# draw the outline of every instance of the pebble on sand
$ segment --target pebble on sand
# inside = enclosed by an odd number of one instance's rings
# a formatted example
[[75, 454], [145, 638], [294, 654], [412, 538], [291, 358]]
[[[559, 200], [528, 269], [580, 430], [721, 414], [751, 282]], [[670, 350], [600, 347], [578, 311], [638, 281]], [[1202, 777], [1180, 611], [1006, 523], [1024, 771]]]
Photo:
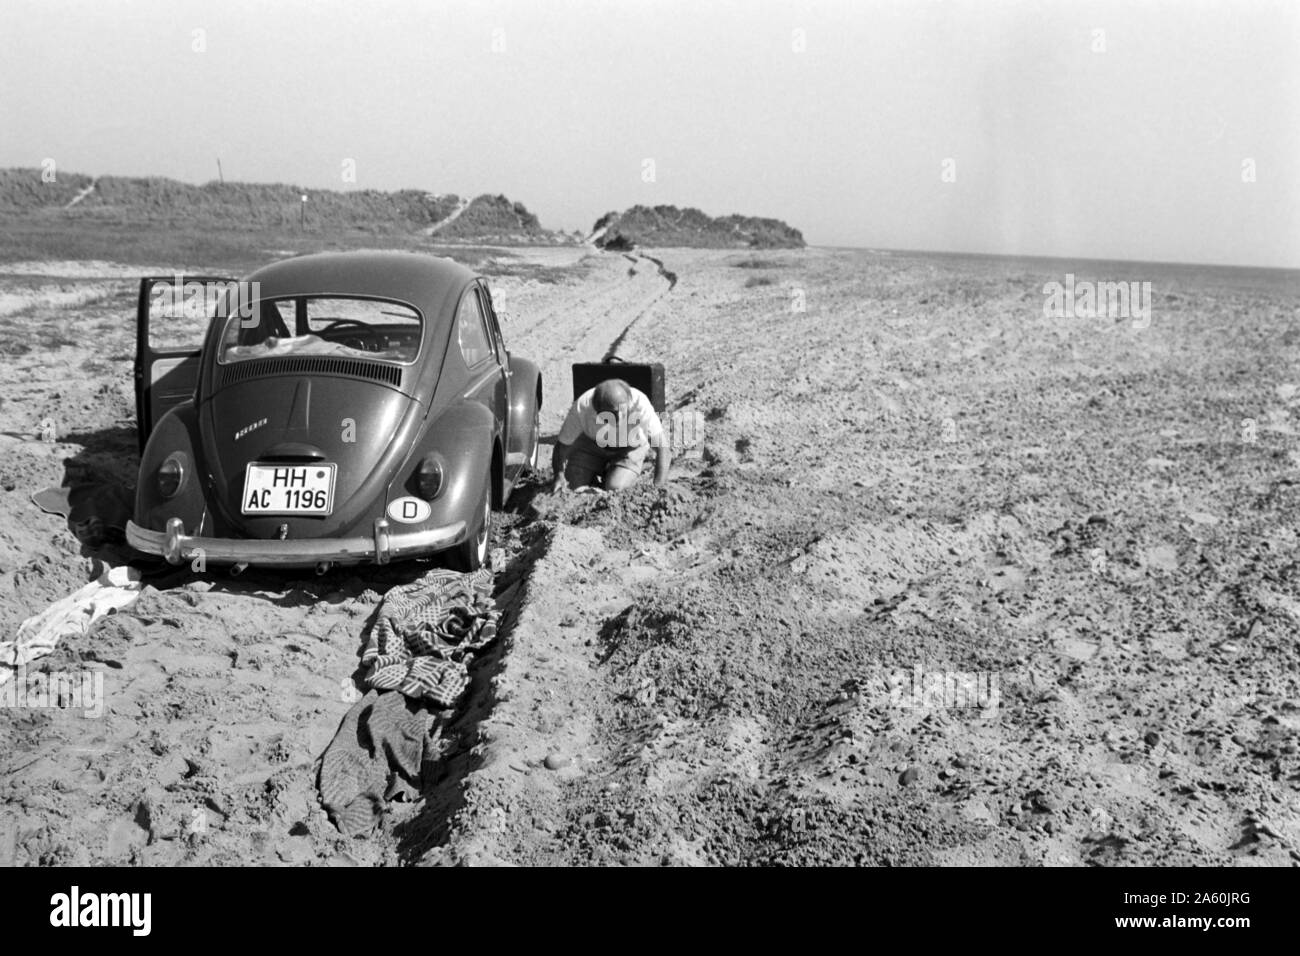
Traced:
[[569, 766], [571, 762], [571, 757], [556, 752], [547, 755], [544, 760], [544, 764], [547, 769], [556, 770]]
[[1050, 813], [1057, 812], [1061, 806], [1061, 801], [1055, 795], [1047, 793], [1039, 793], [1034, 796], [1032, 801], [1034, 809], [1039, 812]]
[[915, 767], [909, 767], [899, 775], [899, 781], [900, 785], [906, 786], [915, 782], [919, 776], [919, 770]]

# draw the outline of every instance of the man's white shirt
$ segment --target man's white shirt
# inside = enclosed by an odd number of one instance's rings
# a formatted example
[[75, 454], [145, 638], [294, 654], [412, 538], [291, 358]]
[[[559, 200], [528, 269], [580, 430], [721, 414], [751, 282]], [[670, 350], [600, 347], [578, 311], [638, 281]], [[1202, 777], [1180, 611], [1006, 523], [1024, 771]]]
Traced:
[[598, 413], [593, 404], [595, 388], [582, 393], [571, 406], [558, 435], [558, 442], [568, 445], [572, 444], [583, 434], [601, 447], [635, 447], [648, 442], [656, 448], [664, 437], [662, 424], [649, 399], [643, 392], [629, 386], [630, 400], [623, 415], [608, 412]]

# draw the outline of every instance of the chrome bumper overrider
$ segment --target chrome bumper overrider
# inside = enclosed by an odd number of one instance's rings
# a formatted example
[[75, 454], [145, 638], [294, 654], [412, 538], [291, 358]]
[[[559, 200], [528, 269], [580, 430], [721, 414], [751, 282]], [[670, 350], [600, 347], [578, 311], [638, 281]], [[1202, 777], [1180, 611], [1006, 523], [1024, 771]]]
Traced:
[[174, 566], [201, 555], [206, 562], [288, 567], [328, 564], [354, 564], [370, 561], [384, 565], [394, 558], [414, 556], [450, 547], [465, 530], [465, 522], [459, 521], [434, 528], [406, 533], [392, 533], [388, 521], [383, 518], [376, 519], [372, 537], [327, 538], [288, 540], [241, 539], [216, 538], [186, 535], [180, 518], [170, 518], [164, 532], [147, 530], [128, 520], [126, 531], [127, 542], [135, 549], [146, 554], [160, 555]]

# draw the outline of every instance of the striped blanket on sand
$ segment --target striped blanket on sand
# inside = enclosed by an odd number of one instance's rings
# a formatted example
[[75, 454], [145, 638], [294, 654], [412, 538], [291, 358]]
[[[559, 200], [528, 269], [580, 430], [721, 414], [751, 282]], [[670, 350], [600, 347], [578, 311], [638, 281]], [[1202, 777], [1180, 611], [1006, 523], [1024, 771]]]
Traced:
[[469, 683], [468, 666], [474, 655], [494, 639], [499, 616], [491, 595], [494, 576], [488, 569], [465, 574], [436, 569], [416, 582], [391, 589], [383, 600], [362, 657], [365, 687], [377, 690], [396, 690], [409, 697], [427, 700], [441, 707], [452, 707]]

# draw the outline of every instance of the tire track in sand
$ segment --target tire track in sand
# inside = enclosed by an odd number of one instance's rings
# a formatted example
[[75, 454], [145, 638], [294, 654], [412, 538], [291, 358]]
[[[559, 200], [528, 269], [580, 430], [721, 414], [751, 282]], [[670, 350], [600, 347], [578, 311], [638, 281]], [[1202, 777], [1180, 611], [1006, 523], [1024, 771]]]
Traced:
[[[615, 757], [599, 738], [597, 714], [614, 692], [597, 669], [601, 628], [629, 605], [636, 585], [659, 571], [641, 555], [607, 547], [600, 531], [557, 523], [539, 529], [544, 534], [509, 631], [508, 641], [487, 689], [491, 700], [479, 700], [469, 752], [475, 756], [460, 764], [454, 799], [440, 801], [439, 816], [419, 825], [426, 835], [418, 855], [420, 865], [501, 865], [520, 861], [541, 862], [534, 848], [551, 844], [570, 822], [565, 786], [584, 777], [607, 774]], [[576, 340], [582, 355], [595, 359], [597, 342], [609, 343], [599, 354], [613, 355], [635, 325], [648, 320], [676, 284], [677, 276], [655, 258], [643, 255], [656, 269], [627, 269], [615, 256], [603, 263], [605, 285], [584, 297], [594, 307]], [[556, 365], [575, 350], [571, 347], [552, 359], [546, 373], [556, 382]], [[551, 387], [551, 415], [568, 408]]]
[[[659, 270], [640, 269], [630, 276], [622, 256], [603, 257], [581, 285], [565, 289], [557, 298], [549, 292], [538, 309], [526, 309], [531, 319], [507, 329], [511, 352], [533, 358], [541, 366], [545, 398], [542, 413], [543, 434], [556, 433], [567, 410], [571, 384], [570, 365], [580, 361], [598, 361], [620, 343], [632, 325], [649, 317], [667, 296], [675, 281]], [[524, 311], [531, 303], [524, 302], [517, 311]]]

